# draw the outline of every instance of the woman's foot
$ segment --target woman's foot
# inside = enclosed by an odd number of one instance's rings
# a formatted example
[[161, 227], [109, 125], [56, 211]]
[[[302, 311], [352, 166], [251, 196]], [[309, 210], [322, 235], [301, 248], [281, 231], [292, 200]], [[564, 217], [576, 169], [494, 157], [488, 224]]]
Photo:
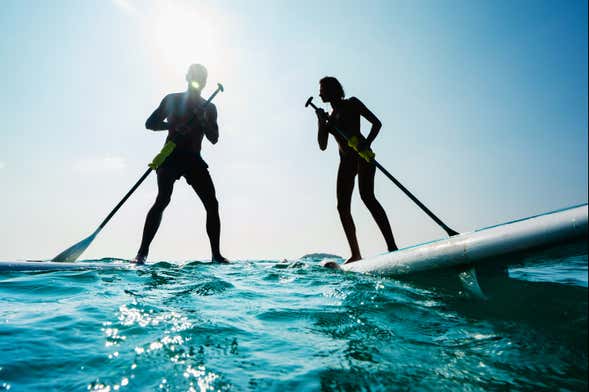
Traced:
[[358, 261], [362, 259], [361, 255], [353, 255], [347, 260], [346, 260], [344, 264], [347, 264], [353, 262]]

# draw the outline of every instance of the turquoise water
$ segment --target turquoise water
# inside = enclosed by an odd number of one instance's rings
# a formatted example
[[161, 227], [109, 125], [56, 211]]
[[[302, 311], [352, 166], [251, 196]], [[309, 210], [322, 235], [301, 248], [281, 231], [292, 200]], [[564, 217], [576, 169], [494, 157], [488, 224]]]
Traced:
[[[540, 265], [511, 268], [510, 277], [498, 276], [481, 277], [482, 288], [491, 299], [485, 302], [469, 298], [451, 272], [402, 280], [345, 273], [320, 268], [321, 255], [310, 256], [293, 261], [241, 261], [226, 265], [193, 262], [183, 267], [165, 261], [143, 268], [124, 270], [29, 272], [0, 272], [0, 390], [203, 391], [336, 391], [550, 389], [587, 390], [587, 254], [564, 257], [547, 253], [531, 258]], [[101, 263], [121, 262], [113, 259], [102, 259]]]

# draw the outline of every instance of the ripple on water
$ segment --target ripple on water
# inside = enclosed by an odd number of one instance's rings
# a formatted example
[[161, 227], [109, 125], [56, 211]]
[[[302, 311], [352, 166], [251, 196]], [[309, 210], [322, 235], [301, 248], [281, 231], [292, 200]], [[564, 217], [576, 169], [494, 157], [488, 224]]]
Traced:
[[0, 274], [0, 385], [10, 385], [11, 390], [252, 390], [322, 390], [327, 391], [356, 390], [385, 391], [405, 388], [423, 390], [552, 389], [582, 390], [587, 388], [587, 287], [563, 287], [537, 282], [523, 284], [504, 280], [493, 285], [502, 289], [485, 304], [458, 296], [454, 287], [434, 279], [424, 283], [327, 271], [316, 265], [323, 256], [311, 256], [294, 262], [250, 261], [224, 265], [194, 262], [182, 266], [164, 262], [138, 269], [109, 271]]

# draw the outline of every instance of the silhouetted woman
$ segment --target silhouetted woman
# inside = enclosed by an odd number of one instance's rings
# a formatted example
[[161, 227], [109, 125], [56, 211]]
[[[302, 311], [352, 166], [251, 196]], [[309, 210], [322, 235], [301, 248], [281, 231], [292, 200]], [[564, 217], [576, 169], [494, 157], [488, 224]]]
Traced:
[[[397, 250], [391, 228], [386, 213], [374, 195], [374, 180], [376, 167], [371, 163], [360, 157], [356, 151], [349, 147], [347, 141], [334, 130], [335, 126], [349, 138], [355, 136], [360, 140], [358, 147], [359, 152], [368, 149], [377, 136], [382, 125], [378, 118], [355, 96], [344, 100], [345, 94], [342, 86], [335, 77], [324, 77], [320, 82], [320, 96], [323, 101], [330, 103], [333, 111], [329, 115], [321, 110], [317, 112], [318, 118], [318, 142], [321, 150], [326, 150], [329, 132], [333, 135], [338, 144], [340, 159], [337, 178], [337, 208], [351, 251], [351, 256], [345, 263], [356, 261], [362, 259], [357, 239], [355, 227], [351, 213], [351, 199], [356, 175], [358, 175], [358, 180], [361, 198], [373, 217], [384, 237], [389, 251]], [[372, 126], [368, 137], [364, 138], [360, 131], [360, 120], [361, 116], [370, 122]]]

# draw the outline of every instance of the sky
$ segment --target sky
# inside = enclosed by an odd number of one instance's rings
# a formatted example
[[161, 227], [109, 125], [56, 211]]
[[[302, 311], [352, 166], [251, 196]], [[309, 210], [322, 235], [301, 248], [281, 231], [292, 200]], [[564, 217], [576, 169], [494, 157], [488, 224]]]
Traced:
[[[196, 1], [149, 0], [55, 1], [3, 0], [0, 15], [0, 110], [3, 118], [0, 134], [0, 260], [49, 259], [91, 233], [138, 179], [164, 143], [165, 133], [145, 130], [144, 122], [166, 94], [186, 90], [184, 76], [190, 63], [202, 63], [209, 69], [209, 83], [202, 95], [209, 96], [220, 81], [226, 89], [214, 99], [219, 113], [220, 141], [214, 146], [205, 141], [202, 154], [215, 181], [222, 224], [221, 251], [232, 260], [278, 260], [320, 251], [348, 257], [349, 251], [336, 209], [335, 186], [338, 156], [333, 138], [323, 153], [318, 147], [315, 115], [303, 105], [310, 95], [318, 105], [318, 80], [327, 75], [339, 78], [348, 97], [357, 96], [384, 124], [373, 146], [377, 160], [449, 226], [461, 232], [587, 202], [588, 176], [587, 1], [491, 1], [445, 0], [288, 1], [236, 0]], [[211, 258], [203, 206], [184, 179], [178, 181], [151, 250], [149, 260], [203, 260]], [[82, 258], [134, 258], [138, 248], [145, 217], [157, 194], [155, 175], [150, 176], [93, 242]], [[374, 190], [389, 217], [399, 247], [445, 237], [445, 233], [379, 172]], [[385, 252], [385, 242], [355, 189], [352, 207], [363, 257]], [[366, 135], [370, 127], [363, 121], [362, 130]]]

